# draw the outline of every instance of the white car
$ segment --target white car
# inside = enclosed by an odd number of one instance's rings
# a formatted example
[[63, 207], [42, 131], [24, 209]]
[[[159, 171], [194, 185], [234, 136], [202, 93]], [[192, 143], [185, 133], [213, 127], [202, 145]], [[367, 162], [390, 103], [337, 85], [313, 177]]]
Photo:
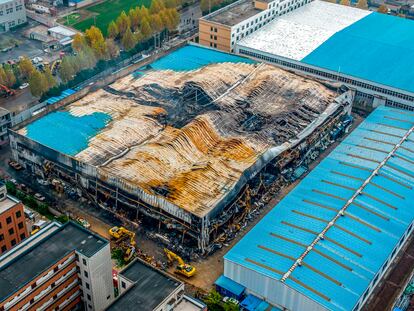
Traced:
[[29, 83], [24, 83], [18, 88], [22, 90], [23, 89], [27, 88], [29, 85]]
[[37, 193], [33, 196], [39, 201], [45, 201], [45, 197], [38, 193]]

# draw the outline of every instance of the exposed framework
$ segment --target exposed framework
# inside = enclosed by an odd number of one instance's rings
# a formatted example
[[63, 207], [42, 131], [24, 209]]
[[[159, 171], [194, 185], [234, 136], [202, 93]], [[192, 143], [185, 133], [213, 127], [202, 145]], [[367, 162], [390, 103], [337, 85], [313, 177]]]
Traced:
[[[68, 174], [78, 179], [97, 201], [104, 202], [118, 209], [123, 207], [137, 208], [145, 214], [196, 238], [200, 249], [205, 251], [211, 240], [212, 229], [226, 222], [230, 217], [222, 217], [223, 213], [234, 214], [228, 208], [243, 191], [244, 187], [264, 168], [271, 165], [274, 172], [284, 169], [292, 158], [300, 158], [301, 152], [297, 151], [292, 157], [292, 150], [300, 143], [306, 143], [301, 148], [303, 155], [319, 140], [329, 132], [349, 110], [352, 99], [350, 93], [337, 97], [335, 93], [319, 83], [264, 64], [222, 63], [210, 65], [190, 72], [159, 71], [151, 70], [138, 79], [132, 75], [119, 80], [106, 89], [88, 95], [66, 108], [72, 115], [79, 116], [102, 112], [110, 115], [113, 119], [99, 134], [90, 139], [88, 147], [75, 155], [75, 159], [88, 169], [80, 168], [81, 174], [73, 174], [67, 167], [55, 164], [61, 175]], [[23, 128], [18, 132], [24, 136], [27, 130]]]

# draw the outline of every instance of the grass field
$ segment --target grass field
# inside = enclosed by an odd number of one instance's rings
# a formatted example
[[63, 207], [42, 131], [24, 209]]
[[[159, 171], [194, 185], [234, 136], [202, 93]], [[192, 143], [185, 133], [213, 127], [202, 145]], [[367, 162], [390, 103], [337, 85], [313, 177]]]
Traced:
[[[77, 13], [72, 14], [68, 17], [69, 23], [65, 19], [64, 23], [81, 31], [83, 31], [93, 25], [95, 25], [100, 28], [104, 35], [106, 35], [108, 25], [111, 21], [116, 19], [123, 10], [127, 13], [131, 7], [141, 6], [142, 5], [149, 6], [151, 0], [108, 0], [103, 2], [89, 7], [81, 10]], [[80, 15], [78, 17], [74, 15]]]

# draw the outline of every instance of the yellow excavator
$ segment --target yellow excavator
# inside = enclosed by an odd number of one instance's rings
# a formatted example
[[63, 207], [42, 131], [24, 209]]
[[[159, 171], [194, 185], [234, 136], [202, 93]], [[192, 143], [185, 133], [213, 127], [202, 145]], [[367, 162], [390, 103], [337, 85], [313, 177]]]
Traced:
[[135, 233], [130, 231], [123, 227], [116, 227], [116, 226], [109, 229], [109, 233], [111, 237], [119, 247], [123, 250], [124, 256], [124, 262], [128, 262], [132, 259], [136, 252], [136, 250]]
[[168, 259], [169, 264], [172, 265], [176, 260], [178, 263], [177, 267], [176, 265], [175, 273], [183, 275], [188, 278], [194, 276], [196, 272], [196, 268], [193, 266], [185, 263], [181, 257], [164, 247], [164, 251]]

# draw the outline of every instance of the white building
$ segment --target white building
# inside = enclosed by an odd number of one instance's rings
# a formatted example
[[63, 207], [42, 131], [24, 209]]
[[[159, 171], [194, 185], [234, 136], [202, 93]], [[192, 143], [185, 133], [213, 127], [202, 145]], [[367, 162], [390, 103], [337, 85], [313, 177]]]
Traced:
[[8, 31], [9, 29], [25, 23], [27, 22], [25, 5], [24, 4], [24, 0], [0, 0], [0, 33], [3, 32]]

